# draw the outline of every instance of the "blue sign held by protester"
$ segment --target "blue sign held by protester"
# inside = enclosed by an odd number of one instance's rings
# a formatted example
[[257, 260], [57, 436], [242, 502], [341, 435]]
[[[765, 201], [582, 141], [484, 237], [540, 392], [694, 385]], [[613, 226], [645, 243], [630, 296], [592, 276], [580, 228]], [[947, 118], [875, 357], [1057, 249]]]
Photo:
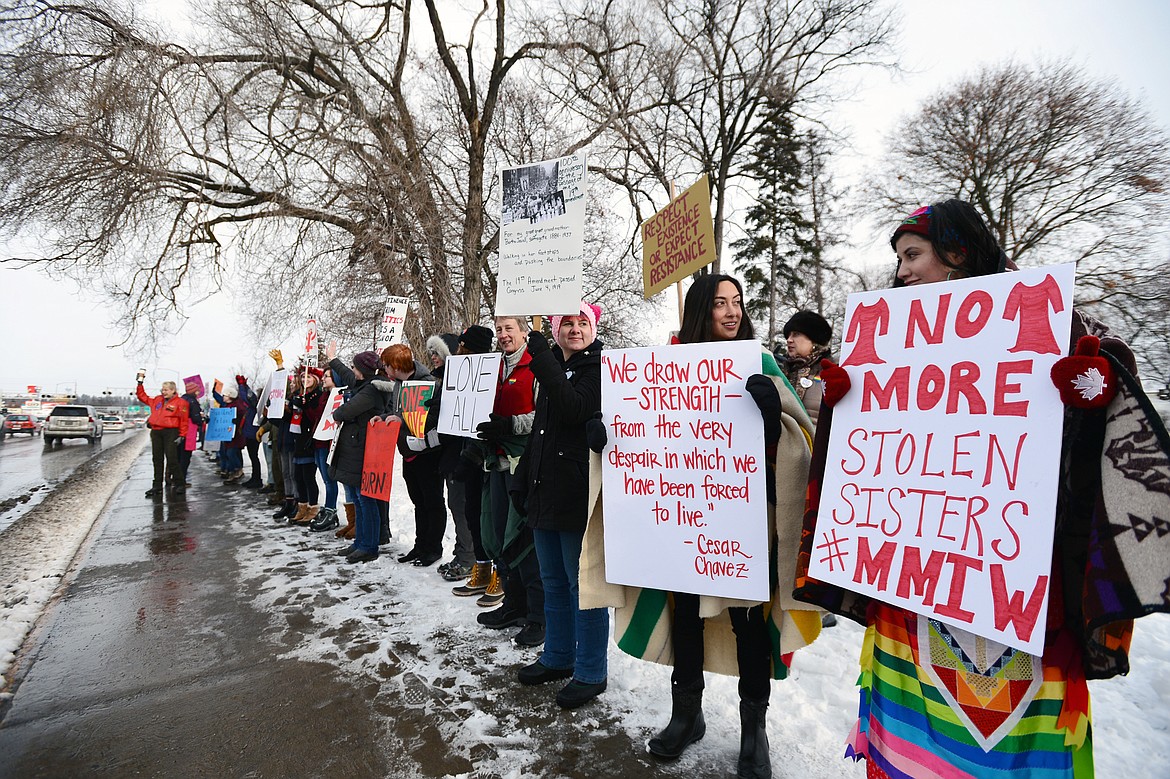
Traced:
[[229, 441], [233, 439], [235, 431], [234, 419], [236, 409], [228, 407], [229, 408], [211, 408], [210, 417], [205, 437], [205, 441]]

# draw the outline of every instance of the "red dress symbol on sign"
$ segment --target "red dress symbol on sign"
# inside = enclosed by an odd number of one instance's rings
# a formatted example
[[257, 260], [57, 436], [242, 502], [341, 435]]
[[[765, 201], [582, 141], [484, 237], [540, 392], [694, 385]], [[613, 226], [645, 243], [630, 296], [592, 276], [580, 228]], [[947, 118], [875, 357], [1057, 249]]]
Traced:
[[848, 325], [845, 337], [845, 343], [858, 342], [847, 358], [840, 363], [841, 366], [874, 364], [885, 364], [878, 354], [874, 342], [877, 335], [887, 335], [890, 319], [890, 311], [887, 303], [884, 299], [871, 306], [859, 305], [854, 311]]
[[1064, 354], [1053, 334], [1049, 314], [1049, 306], [1056, 314], [1065, 310], [1058, 283], [1048, 274], [1044, 280], [1035, 286], [1030, 287], [1022, 283], [1017, 283], [1009, 294], [1003, 315], [1004, 320], [1018, 320], [1018, 332], [1015, 345], [1008, 350], [1011, 352], [1031, 352], [1039, 354]]

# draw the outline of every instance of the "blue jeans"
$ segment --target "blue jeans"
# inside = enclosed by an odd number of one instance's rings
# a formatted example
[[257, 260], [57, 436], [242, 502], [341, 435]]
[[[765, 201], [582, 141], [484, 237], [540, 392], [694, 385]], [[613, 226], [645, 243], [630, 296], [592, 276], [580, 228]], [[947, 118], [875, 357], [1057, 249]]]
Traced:
[[533, 533], [544, 589], [545, 643], [540, 662], [549, 668], [560, 669], [574, 668], [574, 680], [590, 684], [599, 683], [607, 679], [607, 649], [609, 634], [609, 616], [606, 608], [581, 610], [578, 606], [578, 576], [583, 532], [555, 531], [535, 529]]
[[360, 494], [360, 487], [344, 484], [347, 501], [355, 505], [355, 530], [354, 547], [358, 550], [377, 554], [379, 550], [379, 533], [380, 515], [376, 500]]
[[316, 448], [314, 451], [314, 461], [325, 485], [325, 498], [324, 507], [331, 509], [336, 510], [336, 506], [338, 493], [338, 483], [329, 477], [327, 459], [329, 451], [328, 447]]
[[242, 458], [242, 449], [228, 448], [224, 447], [224, 469], [230, 472], [234, 472], [242, 469], [243, 465]]

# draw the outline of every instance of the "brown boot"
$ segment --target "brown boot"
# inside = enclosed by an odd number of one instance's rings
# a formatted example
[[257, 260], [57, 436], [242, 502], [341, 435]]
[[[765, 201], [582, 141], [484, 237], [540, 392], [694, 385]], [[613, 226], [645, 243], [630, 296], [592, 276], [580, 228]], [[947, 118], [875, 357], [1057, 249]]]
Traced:
[[305, 504], [303, 515], [298, 514], [298, 518], [292, 519], [292, 524], [307, 526], [315, 519], [319, 512], [320, 507], [316, 505]]
[[304, 517], [308, 511], [309, 507], [309, 503], [297, 503], [297, 510], [294, 516], [289, 519], [291, 524], [301, 524]]
[[487, 588], [492, 577], [492, 563], [477, 561], [474, 565], [469, 579], [464, 583], [453, 588], [452, 593], [458, 596], [477, 596], [483, 594]]
[[336, 538], [354, 539], [356, 526], [356, 505], [347, 503], [343, 505], [347, 521], [347, 525], [338, 529], [335, 533]]

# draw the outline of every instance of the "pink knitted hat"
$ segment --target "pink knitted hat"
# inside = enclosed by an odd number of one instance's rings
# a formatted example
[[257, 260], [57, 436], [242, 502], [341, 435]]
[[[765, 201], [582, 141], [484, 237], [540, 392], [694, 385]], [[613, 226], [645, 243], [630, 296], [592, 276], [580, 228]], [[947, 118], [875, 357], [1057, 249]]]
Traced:
[[[589, 320], [592, 326], [594, 336], [596, 339], [598, 325], [602, 311], [600, 306], [586, 302], [582, 300], [580, 306], [580, 314]], [[561, 323], [564, 319], [564, 315], [555, 315], [551, 317], [551, 327], [554, 340], [559, 346], [559, 331]]]

